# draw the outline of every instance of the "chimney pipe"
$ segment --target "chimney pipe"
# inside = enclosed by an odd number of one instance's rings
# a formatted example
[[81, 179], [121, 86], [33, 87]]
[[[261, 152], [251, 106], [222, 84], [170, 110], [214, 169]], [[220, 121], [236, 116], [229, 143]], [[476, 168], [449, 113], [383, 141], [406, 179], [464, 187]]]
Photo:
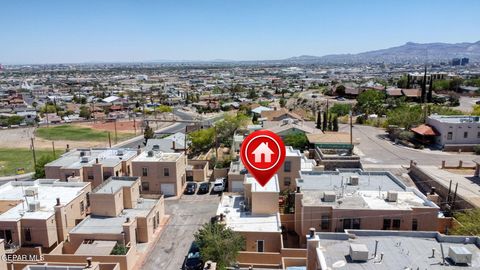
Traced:
[[301, 188], [302, 187], [298, 186], [296, 188], [296, 193], [300, 193], [301, 192]]
[[375, 240], [375, 246], [374, 257], [375, 259], [377, 255], [378, 245], [379, 241], [377, 240]]
[[435, 195], [436, 191], [436, 188], [432, 186], [430, 191], [430, 195]]
[[67, 144], [66, 147], [66, 152], [69, 152], [70, 151], [69, 144]]
[[98, 158], [96, 158], [96, 162], [98, 165], [99, 161]]
[[127, 217], [126, 219], [126, 223], [129, 223], [130, 221], [130, 217]]
[[60, 206], [61, 205], [60, 202], [60, 198], [56, 198], [56, 206]]
[[141, 147], [142, 146], [138, 145], [137, 150], [137, 155], [140, 155], [141, 151]]
[[90, 268], [92, 265], [92, 257], [88, 257], [86, 258], [87, 262], [87, 268]]
[[435, 250], [436, 252], [435, 248], [432, 248], [432, 253], [431, 257], [434, 258], [435, 258]]
[[175, 150], [175, 145], [176, 147], [175, 142], [175, 141], [172, 141], [172, 150]]
[[313, 227], [309, 229], [309, 237], [312, 238], [314, 237], [315, 233], [315, 227], [314, 229]]

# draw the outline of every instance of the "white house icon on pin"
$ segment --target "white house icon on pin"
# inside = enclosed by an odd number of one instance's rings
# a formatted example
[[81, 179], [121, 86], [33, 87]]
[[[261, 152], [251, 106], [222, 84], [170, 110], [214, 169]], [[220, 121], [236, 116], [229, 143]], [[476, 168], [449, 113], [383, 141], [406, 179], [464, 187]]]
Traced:
[[264, 157], [264, 162], [271, 162], [271, 155], [275, 154], [274, 153], [268, 146], [268, 143], [264, 142], [259, 145], [258, 146], [252, 153], [255, 157], [255, 163], [259, 163], [262, 162], [262, 154]]

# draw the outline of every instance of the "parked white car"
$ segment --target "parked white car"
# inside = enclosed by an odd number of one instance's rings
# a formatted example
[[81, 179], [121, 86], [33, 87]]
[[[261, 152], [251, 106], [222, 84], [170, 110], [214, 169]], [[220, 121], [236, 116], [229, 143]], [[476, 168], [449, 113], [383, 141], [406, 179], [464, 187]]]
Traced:
[[223, 192], [225, 188], [225, 182], [224, 184], [225, 179], [223, 178], [219, 178], [215, 180], [213, 187], [213, 191], [216, 192]]

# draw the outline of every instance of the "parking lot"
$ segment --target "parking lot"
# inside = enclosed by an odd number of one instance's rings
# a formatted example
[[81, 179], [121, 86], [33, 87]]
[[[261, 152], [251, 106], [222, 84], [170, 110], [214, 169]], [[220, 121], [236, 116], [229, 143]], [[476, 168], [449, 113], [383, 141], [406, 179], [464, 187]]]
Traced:
[[204, 223], [209, 222], [211, 218], [215, 215], [221, 195], [213, 193], [200, 195], [196, 194], [190, 195], [184, 195], [179, 199], [166, 199], [166, 213], [171, 216], [170, 220], [165, 230], [160, 237], [155, 247], [146, 259], [142, 269], [149, 270], [159, 269], [174, 270], [181, 269], [186, 255], [194, 238], [194, 234]]

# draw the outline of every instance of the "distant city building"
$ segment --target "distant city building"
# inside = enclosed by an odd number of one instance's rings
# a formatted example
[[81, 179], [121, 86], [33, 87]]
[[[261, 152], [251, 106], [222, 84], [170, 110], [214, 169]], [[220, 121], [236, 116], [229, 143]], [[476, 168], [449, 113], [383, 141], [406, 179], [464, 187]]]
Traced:
[[461, 61], [461, 65], [463, 66], [469, 64], [469, 58], [462, 58]]

